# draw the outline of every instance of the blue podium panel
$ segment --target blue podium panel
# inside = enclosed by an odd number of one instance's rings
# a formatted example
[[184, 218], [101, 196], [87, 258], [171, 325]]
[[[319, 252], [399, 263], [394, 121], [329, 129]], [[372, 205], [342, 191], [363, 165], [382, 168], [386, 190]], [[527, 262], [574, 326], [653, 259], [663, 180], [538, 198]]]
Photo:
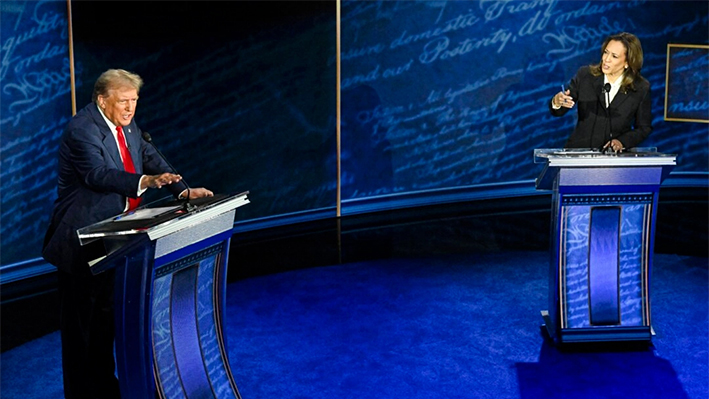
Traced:
[[152, 318], [152, 336], [156, 385], [162, 398], [239, 398], [238, 392], [229, 369], [221, 324], [223, 307], [219, 299], [224, 297], [226, 263], [229, 237], [222, 241], [156, 268], [156, 274], [153, 286]]
[[640, 340], [650, 340], [652, 335], [649, 282], [654, 240], [654, 221], [660, 184], [675, 162], [675, 157], [651, 152], [630, 154], [622, 157], [585, 150], [577, 154], [567, 150], [546, 150], [544, 171], [537, 181], [537, 189], [553, 189], [552, 214], [552, 239], [549, 293], [549, 310], [542, 312], [548, 332], [558, 343], [577, 342]]
[[[649, 326], [648, 299], [647, 287], [644, 283], [649, 265], [647, 257], [649, 241], [645, 239], [651, 227], [649, 215], [652, 210], [652, 196], [629, 196], [634, 199], [645, 198], [648, 203], [620, 202], [628, 196], [620, 195], [602, 196], [596, 195], [585, 198], [574, 195], [569, 198], [562, 197], [561, 213], [562, 225], [559, 230], [560, 252], [555, 274], [560, 276], [559, 285], [562, 311], [561, 328], [587, 328], [610, 325], [627, 326]], [[608, 198], [618, 201], [613, 207], [608, 205]], [[600, 198], [601, 204], [593, 203]]]
[[590, 325], [621, 325], [619, 301], [620, 296], [619, 273], [619, 257], [620, 207], [599, 206], [591, 208], [589, 244], [588, 276], [590, 319]]
[[116, 364], [122, 396], [140, 398], [149, 398], [149, 394], [155, 392], [153, 373], [149, 330], [151, 324], [150, 313], [145, 310], [150, 308], [151, 290], [145, 288], [152, 286], [153, 272], [150, 266], [154, 247], [147, 239], [138, 239], [129, 246], [134, 247], [129, 253], [123, 256], [117, 256], [113, 264], [115, 268], [115, 293], [114, 304], [116, 336], [115, 338]]

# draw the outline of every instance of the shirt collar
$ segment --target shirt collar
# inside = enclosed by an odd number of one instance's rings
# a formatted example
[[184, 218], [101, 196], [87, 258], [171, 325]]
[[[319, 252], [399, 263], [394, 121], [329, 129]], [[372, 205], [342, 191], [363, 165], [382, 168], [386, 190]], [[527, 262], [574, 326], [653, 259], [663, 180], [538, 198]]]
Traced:
[[611, 83], [608, 79], [607, 75], [604, 74], [604, 84], [606, 83], [610, 83], [613, 88], [619, 88], [624, 78], [625, 73], [624, 73], [613, 83]]

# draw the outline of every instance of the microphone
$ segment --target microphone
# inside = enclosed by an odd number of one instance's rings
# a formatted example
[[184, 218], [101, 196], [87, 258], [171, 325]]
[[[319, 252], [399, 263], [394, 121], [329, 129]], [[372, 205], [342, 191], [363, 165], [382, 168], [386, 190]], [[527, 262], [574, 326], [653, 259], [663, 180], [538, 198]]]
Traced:
[[[605, 92], [606, 96], [606, 113], [608, 117], [609, 131], [609, 138], [610, 136], [609, 143], [613, 140], [612, 130], [611, 117], [611, 116], [609, 108], [610, 106], [610, 98], [611, 84], [609, 83], [605, 83], [603, 87], [603, 91]], [[610, 145], [604, 150], [611, 151], [612, 151]]]
[[[161, 152], [153, 142], [151, 136], [148, 132], [144, 131], [142, 133], [142, 138], [153, 147], [161, 158], [172, 170], [174, 174], [179, 174], [176, 169], [167, 159]], [[187, 183], [184, 178], [180, 180], [185, 184], [187, 191], [187, 196], [185, 202], [186, 211], [190, 212], [197, 208], [197, 207], [189, 202], [190, 192], [190, 187], [188, 183]]]

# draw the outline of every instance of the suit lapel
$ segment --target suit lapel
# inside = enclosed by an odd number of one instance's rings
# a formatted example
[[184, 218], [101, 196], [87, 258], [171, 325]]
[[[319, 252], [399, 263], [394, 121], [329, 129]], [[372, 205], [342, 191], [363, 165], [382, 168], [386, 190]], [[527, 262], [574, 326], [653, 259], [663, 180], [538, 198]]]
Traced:
[[594, 78], [593, 85], [598, 101], [602, 106], [604, 109], [605, 107], [605, 93], [603, 88], [604, 76], [602, 73], [600, 76]]
[[103, 140], [104, 145], [107, 149], [109, 154], [119, 169], [124, 170], [123, 164], [120, 155], [119, 150], [117, 146], [116, 140], [108, 127], [101, 126], [101, 131], [104, 135]]
[[[90, 107], [91, 115], [103, 136], [102, 141], [112, 159], [120, 170], [125, 170], [114, 135], [106, 123], [101, 114], [96, 107]], [[128, 148], [131, 155], [136, 173], [142, 174], [142, 165], [140, 151], [140, 139], [137, 132], [137, 127], [132, 121], [130, 125], [124, 128], [124, 135], [128, 144]]]
[[123, 164], [120, 155], [116, 140], [113, 134], [100, 113], [96, 106], [90, 107], [89, 108], [92, 118], [97, 126], [99, 127], [99, 130], [102, 135], [102, 142], [111, 158], [119, 169], [124, 170]]
[[620, 106], [623, 102], [629, 98], [629, 96], [628, 92], [623, 92], [622, 88], [620, 89], [616, 95], [611, 103], [609, 108], [616, 108]]

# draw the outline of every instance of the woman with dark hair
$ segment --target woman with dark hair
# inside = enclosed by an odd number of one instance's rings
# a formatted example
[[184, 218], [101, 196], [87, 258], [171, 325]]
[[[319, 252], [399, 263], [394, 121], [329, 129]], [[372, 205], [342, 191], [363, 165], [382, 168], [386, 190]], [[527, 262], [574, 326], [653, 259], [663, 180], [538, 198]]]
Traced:
[[597, 64], [581, 67], [567, 88], [557, 93], [548, 105], [553, 116], [563, 116], [578, 103], [578, 121], [575, 129], [565, 144], [565, 148], [585, 148], [611, 150], [617, 153], [636, 146], [648, 137], [652, 130], [651, 99], [650, 84], [640, 73], [643, 62], [643, 53], [640, 41], [635, 35], [628, 33], [621, 33], [607, 37], [601, 48], [601, 61]]

